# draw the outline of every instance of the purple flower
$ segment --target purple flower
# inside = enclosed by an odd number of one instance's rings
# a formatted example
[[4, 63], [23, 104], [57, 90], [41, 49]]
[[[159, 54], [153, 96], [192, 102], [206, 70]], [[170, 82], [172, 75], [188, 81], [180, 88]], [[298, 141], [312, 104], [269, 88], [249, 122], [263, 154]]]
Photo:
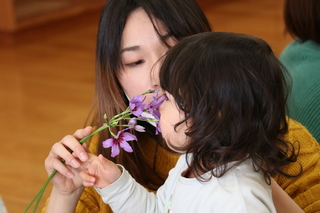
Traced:
[[145, 132], [145, 128], [143, 126], [139, 125], [137, 125], [137, 119], [135, 118], [133, 118], [129, 120], [128, 124], [132, 126], [130, 127], [133, 128], [137, 131], [140, 132]]
[[162, 103], [166, 100], [166, 96], [164, 95], [158, 98], [157, 99], [158, 93], [158, 91], [155, 96], [154, 95], [151, 101], [147, 107], [148, 112], [153, 115], [156, 119], [160, 119], [160, 115], [159, 108]]
[[146, 104], [143, 104], [144, 101], [146, 97], [142, 95], [138, 95], [140, 96], [134, 96], [132, 100], [129, 101], [129, 107], [132, 114], [138, 117], [141, 117], [141, 114], [146, 106]]
[[158, 121], [156, 124], [156, 133], [154, 134], [159, 135], [157, 134], [161, 133], [160, 123]]
[[137, 141], [137, 140], [136, 136], [132, 134], [127, 132], [119, 131], [117, 135], [113, 138], [108, 139], [102, 142], [104, 148], [110, 148], [111, 146], [111, 157], [113, 157], [117, 156], [120, 152], [119, 146], [123, 148], [126, 152], [133, 152], [133, 150], [132, 148], [127, 141], [131, 141], [133, 140]]

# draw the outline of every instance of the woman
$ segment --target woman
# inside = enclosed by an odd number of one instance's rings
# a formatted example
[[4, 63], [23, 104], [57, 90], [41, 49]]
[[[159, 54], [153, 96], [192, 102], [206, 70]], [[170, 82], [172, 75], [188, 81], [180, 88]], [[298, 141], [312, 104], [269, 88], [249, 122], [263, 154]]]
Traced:
[[[155, 62], [164, 55], [169, 48], [182, 38], [194, 34], [211, 30], [208, 22], [198, 5], [192, 0], [108, 0], [101, 17], [97, 45], [97, 60], [96, 89], [92, 112], [89, 117], [88, 124], [94, 127], [100, 127], [104, 121], [103, 114], [105, 114], [110, 118], [124, 110], [128, 105], [128, 99], [149, 89], [158, 87], [151, 77], [150, 72]], [[80, 161], [86, 162], [87, 156], [84, 147], [79, 145], [78, 140], [91, 133], [91, 126], [81, 130], [76, 131], [73, 136], [67, 136], [54, 145], [46, 160], [46, 168], [49, 175], [55, 168], [59, 171], [52, 180], [54, 185], [47, 208], [47, 212], [111, 212], [108, 206], [104, 204], [93, 188], [85, 188], [84, 193], [77, 170], [81, 170]], [[103, 149], [101, 141], [109, 137], [107, 131], [90, 141], [89, 146], [90, 151], [95, 154], [102, 154], [109, 159], [126, 167], [137, 182], [152, 190], [156, 190], [165, 180], [169, 171], [175, 164], [178, 157], [167, 152], [162, 146], [162, 136], [154, 136], [154, 126], [148, 125], [146, 134], [136, 133], [139, 143], [130, 144], [134, 150], [133, 154], [121, 153], [117, 158], [110, 158], [110, 149]], [[316, 144], [302, 125], [290, 120], [289, 125], [290, 129], [286, 141], [303, 141], [308, 144], [301, 144], [301, 150], [312, 148]], [[298, 179], [284, 179], [274, 177], [285, 190], [294, 184]], [[300, 171], [300, 163], [288, 167], [288, 172]], [[311, 162], [320, 162], [319, 153]], [[291, 190], [290, 192], [295, 200], [296, 190]], [[61, 159], [65, 159], [68, 167], [61, 163]], [[67, 150], [74, 150], [73, 155]], [[307, 149], [305, 153], [311, 153]], [[309, 158], [303, 161], [309, 162]]]

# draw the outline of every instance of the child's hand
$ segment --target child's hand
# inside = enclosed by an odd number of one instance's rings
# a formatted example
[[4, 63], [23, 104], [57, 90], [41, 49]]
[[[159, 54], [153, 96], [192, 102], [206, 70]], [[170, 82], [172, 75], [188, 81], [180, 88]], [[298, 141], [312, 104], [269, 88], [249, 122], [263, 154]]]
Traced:
[[90, 165], [87, 166], [87, 170], [82, 170], [84, 171], [80, 172], [80, 177], [82, 178], [84, 186], [88, 187], [92, 186], [98, 188], [103, 188], [107, 186], [108, 186], [114, 182], [121, 176], [121, 172], [118, 166], [111, 161], [110, 161], [105, 158], [100, 154], [99, 156], [92, 159], [92, 156], [90, 156], [90, 161], [91, 161]]

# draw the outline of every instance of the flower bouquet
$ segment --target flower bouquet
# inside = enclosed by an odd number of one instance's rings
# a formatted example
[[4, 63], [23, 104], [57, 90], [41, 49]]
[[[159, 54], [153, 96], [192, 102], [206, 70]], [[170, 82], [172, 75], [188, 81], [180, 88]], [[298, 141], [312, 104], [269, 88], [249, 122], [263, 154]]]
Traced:
[[[150, 122], [155, 123], [156, 129], [156, 134], [161, 133], [160, 127], [158, 122], [160, 117], [159, 108], [160, 106], [166, 98], [165, 94], [164, 96], [158, 97], [158, 90], [149, 90], [138, 96], [134, 96], [134, 98], [129, 101], [129, 105], [127, 109], [121, 113], [115, 116], [109, 120], [105, 114], [104, 118], [105, 122], [101, 127], [97, 129], [93, 132], [79, 141], [80, 144], [82, 144], [88, 140], [92, 136], [106, 129], [108, 129], [112, 137], [102, 142], [104, 148], [111, 148], [111, 157], [117, 156], [120, 152], [120, 147], [124, 149], [127, 152], [133, 152], [132, 148], [127, 141], [137, 141], [136, 136], [126, 131], [133, 129], [139, 132], [143, 132], [145, 131], [143, 126], [137, 125], [138, 120]], [[47, 180], [43, 186], [27, 207], [23, 213], [26, 213], [35, 201], [35, 205], [33, 211], [35, 213], [44, 192], [47, 186], [50, 182], [53, 177], [57, 172], [57, 170], [54, 170]], [[155, 93], [150, 103], [144, 105], [145, 95], [149, 93]], [[111, 131], [112, 127], [116, 127], [121, 126], [125, 127], [124, 129], [115, 134]], [[127, 124], [121, 125], [118, 122], [122, 120], [126, 120], [129, 122]], [[150, 114], [152, 118], [142, 115], [146, 112]], [[66, 162], [63, 159], [62, 162]]]

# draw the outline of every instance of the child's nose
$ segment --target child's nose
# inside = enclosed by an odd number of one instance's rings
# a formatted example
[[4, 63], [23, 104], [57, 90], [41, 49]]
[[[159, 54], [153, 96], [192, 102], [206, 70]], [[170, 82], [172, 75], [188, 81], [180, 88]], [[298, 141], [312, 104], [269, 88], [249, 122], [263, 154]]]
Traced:
[[158, 93], [158, 97], [160, 97], [166, 94], [165, 93], [159, 86]]

